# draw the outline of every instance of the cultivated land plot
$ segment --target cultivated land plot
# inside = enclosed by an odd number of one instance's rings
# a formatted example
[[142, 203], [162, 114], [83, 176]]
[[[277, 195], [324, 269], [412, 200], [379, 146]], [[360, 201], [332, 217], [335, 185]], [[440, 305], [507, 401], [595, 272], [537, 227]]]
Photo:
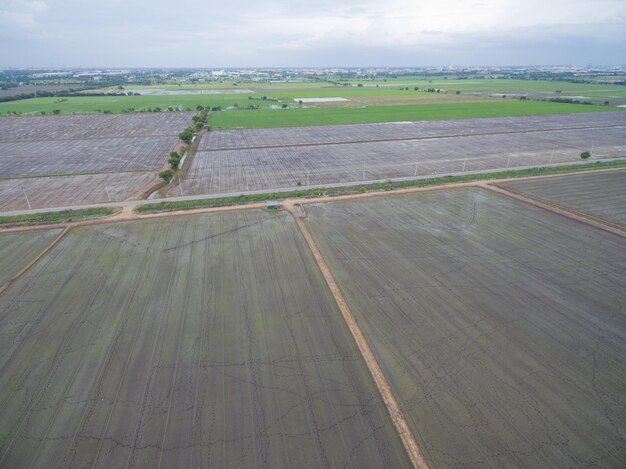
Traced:
[[345, 467], [407, 467], [409, 463], [368, 370], [297, 227], [290, 215], [248, 211], [76, 228], [0, 298], [0, 465], [7, 467], [128, 467]]
[[17, 274], [43, 251], [60, 233], [62, 229], [50, 229], [48, 230], [35, 230], [26, 232], [4, 233], [0, 233], [0, 286], [3, 285]]
[[58, 207], [89, 204], [112, 201], [119, 202], [130, 198], [142, 189], [158, 183], [158, 178], [154, 172], [127, 172], [125, 173], [112, 173], [28, 178], [0, 179], [0, 211], [25, 210], [31, 208], [39, 208]]
[[174, 135], [167, 137], [148, 137], [54, 141], [0, 143], [0, 177], [57, 175], [133, 171], [155, 170], [162, 167], [170, 150], [172, 150], [178, 141], [178, 136]]
[[155, 113], [151, 114], [133, 114], [114, 116], [64, 116], [10, 117], [0, 118], [0, 177], [57, 175], [146, 170], [156, 170], [163, 166], [168, 152], [178, 143], [178, 133], [189, 123], [193, 113]]
[[314, 126], [278, 128], [222, 130], [209, 132], [202, 139], [199, 150], [209, 150], [251, 148], [311, 144], [402, 140], [431, 137], [456, 136], [468, 136], [482, 134], [578, 128], [599, 127], [626, 126], [626, 112], [604, 112], [575, 114], [518, 116], [491, 118], [463, 119], [453, 119], [433, 121], [398, 122], [367, 124], [359, 124], [328, 126]]
[[146, 136], [168, 136], [175, 135], [188, 125], [194, 113], [190, 112], [164, 112], [157, 113], [118, 114], [98, 115], [9, 117], [1, 117], [0, 122], [0, 142], [39, 141], [43, 140], [68, 139], [115, 138]]
[[425, 457], [433, 467], [461, 466], [474, 467], [621, 467], [626, 457], [624, 439], [626, 416], [626, 296], [626, 243], [623, 238], [483, 189], [469, 188], [310, 206], [306, 221], [393, 389]]
[[626, 227], [626, 170], [574, 175], [544, 179], [506, 182], [499, 185], [505, 188], [572, 209], [589, 214], [595, 217]]
[[592, 150], [594, 158], [626, 157], [626, 113], [610, 113], [607, 120], [603, 113], [586, 115], [588, 119], [574, 119], [578, 116], [550, 116], [554, 121], [541, 116], [526, 118], [477, 119], [471, 122], [447, 121], [419, 123], [372, 124], [313, 128], [303, 128], [301, 136], [297, 128], [209, 132], [200, 146], [206, 150], [197, 152], [184, 182], [185, 190], [191, 194], [222, 193], [335, 183], [355, 182], [390, 178], [424, 176], [579, 161], [581, 151]]

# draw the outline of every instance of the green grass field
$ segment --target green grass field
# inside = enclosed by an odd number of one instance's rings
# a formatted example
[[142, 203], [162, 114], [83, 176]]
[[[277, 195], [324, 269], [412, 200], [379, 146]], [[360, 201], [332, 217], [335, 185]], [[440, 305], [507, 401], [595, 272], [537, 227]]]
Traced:
[[84, 113], [95, 113], [99, 111], [109, 111], [113, 113], [118, 113], [131, 108], [137, 111], [158, 107], [165, 111], [169, 107], [194, 110], [197, 105], [208, 106], [231, 106], [236, 103], [243, 107], [252, 104], [267, 107], [275, 103], [267, 101], [249, 101], [247, 95], [155, 95], [133, 96], [85, 96], [62, 98], [53, 97], [49, 98], [37, 98], [0, 103], [0, 114], [4, 115], [10, 112], [18, 112], [24, 114], [37, 114], [44, 112], [50, 114], [56, 109], [60, 110], [61, 114]]
[[[380, 79], [336, 80], [349, 83], [354, 87], [333, 84], [329, 82], [275, 83], [252, 83], [238, 82], [234, 87], [233, 82], [198, 84], [173, 84], [142, 86], [127, 86], [128, 89], [152, 89], [187, 90], [244, 88], [263, 93], [299, 93], [303, 91], [328, 90], [336, 94], [338, 90], [343, 90], [341, 94], [351, 93], [351, 88], [365, 95], [375, 95], [387, 91], [399, 91], [400, 87], [409, 87], [413, 93], [416, 86], [422, 89], [433, 87], [453, 91], [469, 91], [501, 93], [555, 93], [558, 89], [565, 95], [579, 95], [593, 97], [617, 97], [626, 98], [626, 86], [620, 85], [594, 84], [583, 84], [558, 81], [510, 79], [446, 79], [442, 77], [431, 77], [427, 79], [420, 79], [413, 76], [401, 76], [396, 78]], [[362, 83], [364, 88], [356, 88], [357, 83]]]
[[619, 97], [626, 98], [626, 85], [590, 84], [574, 83], [559, 81], [510, 79], [446, 79], [442, 77], [431, 77], [427, 79], [421, 79], [411, 76], [403, 76], [395, 78], [381, 79], [368, 79], [336, 80], [353, 86], [336, 85], [330, 82], [253, 83], [237, 82], [235, 87], [232, 82], [197, 84], [172, 84], [141, 86], [134, 87], [129, 85], [127, 89], [151, 89], [186, 90], [246, 88], [255, 91], [268, 92], [272, 90], [277, 93], [285, 91], [309, 90], [322, 89], [348, 90], [360, 83], [365, 86], [359, 90], [368, 93], [375, 93], [385, 90], [397, 90], [401, 87], [409, 87], [412, 92], [417, 85], [421, 90], [429, 87], [453, 91], [466, 91], [522, 93], [555, 93], [558, 89], [564, 94], [571, 94], [601, 97]]
[[537, 101], [493, 100], [494, 101], [455, 103], [383, 106], [372, 106], [357, 108], [316, 108], [243, 110], [212, 113], [209, 123], [212, 128], [249, 128], [362, 123], [462, 118], [561, 113], [600, 111], [616, 109], [599, 106], [554, 103]]
[[[385, 80], [352, 80], [348, 86], [324, 82], [280, 83], [259, 83], [233, 82], [198, 84], [167, 84], [148, 86], [128, 86], [123, 91], [162, 89], [168, 91], [215, 89], [230, 90], [249, 90], [249, 93], [121, 96], [89, 96], [38, 98], [0, 103], [0, 116], [11, 113], [32, 114], [51, 113], [56, 110], [63, 114], [109, 112], [116, 113], [131, 109], [139, 111], [157, 108], [193, 109], [198, 105], [213, 107], [219, 106], [224, 110], [213, 115], [210, 125], [221, 128], [242, 128], [379, 122], [413, 120], [576, 112], [615, 109], [614, 105], [603, 107], [508, 99], [489, 97], [489, 93], [547, 93], [546, 98], [560, 89], [562, 96], [580, 96], [602, 100], [626, 98], [626, 87], [617, 85], [593, 85], [562, 82], [498, 79], [481, 79], [455, 80], [436, 77], [426, 80], [408, 76]], [[350, 101], [299, 106], [295, 99], [316, 97], [343, 97]], [[428, 88], [442, 89], [440, 93], [424, 92]], [[245, 109], [248, 105], [259, 106], [258, 110]], [[123, 90], [112, 88], [104, 91], [119, 92]], [[261, 100], [262, 95], [276, 100]]]

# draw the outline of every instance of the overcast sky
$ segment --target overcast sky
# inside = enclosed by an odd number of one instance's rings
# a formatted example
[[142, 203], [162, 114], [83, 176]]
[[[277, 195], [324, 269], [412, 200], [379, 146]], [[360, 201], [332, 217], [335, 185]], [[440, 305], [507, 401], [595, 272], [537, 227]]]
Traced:
[[600, 64], [626, 64], [626, 0], [318, 0], [314, 1], [272, 0], [0, 0], [0, 66], [140, 67], [365, 66]]

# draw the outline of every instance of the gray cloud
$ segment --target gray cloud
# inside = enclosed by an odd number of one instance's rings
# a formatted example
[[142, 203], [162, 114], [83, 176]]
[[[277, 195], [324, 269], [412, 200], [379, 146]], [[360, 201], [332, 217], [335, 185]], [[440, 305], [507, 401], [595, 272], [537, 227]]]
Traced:
[[99, 0], [0, 0], [0, 66], [186, 66], [205, 67], [236, 66], [435, 65], [466, 64], [623, 63], [626, 43], [626, 3], [622, 0], [543, 0], [485, 0], [475, 3], [458, 0], [371, 0], [317, 1], [300, 4], [290, 0], [255, 1], [167, 0]]

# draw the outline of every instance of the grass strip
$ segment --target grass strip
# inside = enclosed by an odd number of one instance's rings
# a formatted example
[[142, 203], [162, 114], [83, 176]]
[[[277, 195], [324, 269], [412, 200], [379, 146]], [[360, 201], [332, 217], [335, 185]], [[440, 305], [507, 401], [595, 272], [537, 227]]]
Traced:
[[209, 207], [217, 207], [253, 203], [276, 199], [317, 197], [323, 195], [334, 196], [358, 193], [441, 185], [453, 183], [545, 175], [552, 174], [577, 172], [604, 169], [626, 167], [626, 158], [615, 161], [565, 165], [501, 171], [473, 174], [401, 181], [388, 181], [377, 183], [340, 187], [322, 188], [314, 188], [291, 191], [262, 193], [258, 194], [244, 194], [237, 196], [223, 197], [183, 201], [152, 203], [142, 205], [137, 208], [137, 212], [161, 212]]
[[118, 209], [112, 207], [99, 207], [74, 210], [66, 210], [54, 212], [46, 212], [4, 216], [0, 216], [0, 226], [6, 227], [58, 223], [64, 223], [92, 219], [111, 215], [117, 212]]

